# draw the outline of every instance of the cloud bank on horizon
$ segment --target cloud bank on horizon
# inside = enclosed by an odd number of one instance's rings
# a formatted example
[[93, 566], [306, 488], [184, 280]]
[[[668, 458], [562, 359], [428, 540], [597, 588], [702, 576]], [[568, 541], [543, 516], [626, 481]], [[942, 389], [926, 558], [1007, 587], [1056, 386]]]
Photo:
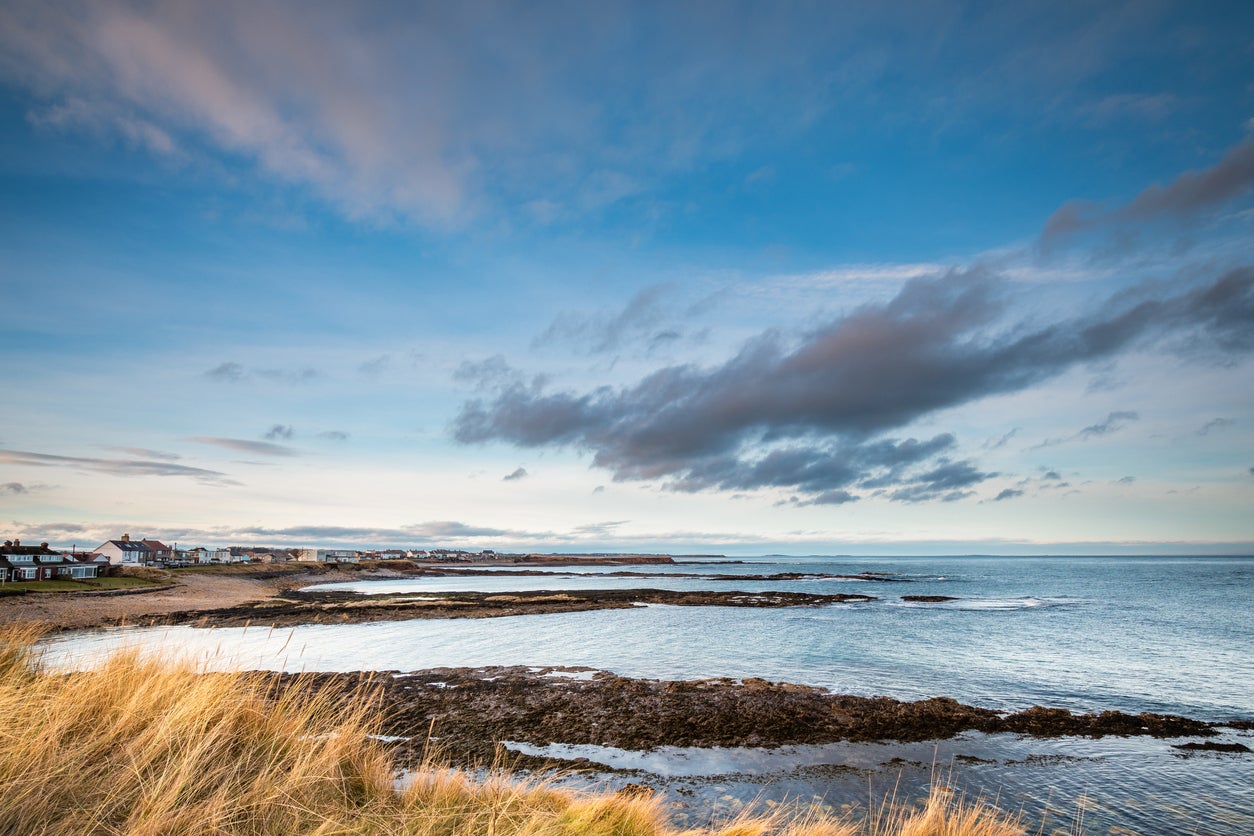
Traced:
[[897, 4], [589, 4], [230, 3], [23, 1], [8, 4], [0, 39], [4, 260], [0, 289], [23, 316], [0, 336], [7, 358], [0, 381], [24, 403], [0, 433], [0, 502], [15, 531], [104, 535], [125, 527], [175, 535], [397, 544], [442, 538], [503, 547], [754, 550], [1147, 548], [1254, 549], [1254, 424], [1254, 89], [1247, 86], [1254, 13], [1247, 4]]

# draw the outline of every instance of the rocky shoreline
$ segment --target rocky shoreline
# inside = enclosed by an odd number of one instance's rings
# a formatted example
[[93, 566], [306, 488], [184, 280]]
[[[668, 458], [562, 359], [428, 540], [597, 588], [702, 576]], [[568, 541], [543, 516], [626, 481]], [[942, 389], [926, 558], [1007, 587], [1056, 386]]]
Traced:
[[[886, 697], [841, 696], [815, 687], [753, 679], [678, 681], [634, 679], [585, 668], [486, 667], [482, 668], [443, 668], [412, 672], [292, 674], [265, 674], [285, 687], [309, 688], [334, 699], [377, 699], [385, 715], [384, 735], [393, 740], [403, 761], [418, 762], [432, 746], [455, 766], [492, 763], [500, 742], [588, 744], [646, 751], [662, 746], [701, 747], [771, 747], [794, 744], [941, 740], [969, 731], [1017, 734], [1041, 738], [1069, 736], [1149, 736], [1157, 738], [1211, 738], [1220, 726], [1245, 727], [1245, 722], [1210, 723], [1172, 715], [1107, 711], [1099, 714], [1074, 714], [1064, 709], [1035, 706], [1015, 713], [1003, 713], [939, 697], [909, 703]], [[1210, 749], [1201, 742], [1190, 749]]]
[[762, 608], [827, 606], [832, 604], [876, 601], [873, 596], [858, 594], [816, 594], [789, 592], [683, 591], [650, 589], [618, 590], [520, 591], [506, 593], [460, 592], [403, 593], [386, 595], [364, 595], [346, 592], [290, 590], [261, 601], [243, 603], [224, 608], [166, 612], [128, 621], [146, 626], [183, 625], [202, 627], [266, 626], [282, 627], [309, 624], [344, 624], [418, 619], [481, 618], [628, 608], [648, 604], [665, 604], [675, 606], [714, 606]]

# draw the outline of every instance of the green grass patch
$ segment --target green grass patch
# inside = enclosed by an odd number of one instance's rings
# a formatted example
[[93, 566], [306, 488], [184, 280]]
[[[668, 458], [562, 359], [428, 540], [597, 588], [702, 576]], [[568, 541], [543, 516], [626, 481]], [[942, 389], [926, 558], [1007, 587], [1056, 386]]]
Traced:
[[79, 580], [61, 579], [38, 581], [13, 581], [5, 583], [0, 589], [6, 594], [81, 592], [127, 589], [146, 587], [163, 586], [168, 584], [144, 578], [121, 576]]

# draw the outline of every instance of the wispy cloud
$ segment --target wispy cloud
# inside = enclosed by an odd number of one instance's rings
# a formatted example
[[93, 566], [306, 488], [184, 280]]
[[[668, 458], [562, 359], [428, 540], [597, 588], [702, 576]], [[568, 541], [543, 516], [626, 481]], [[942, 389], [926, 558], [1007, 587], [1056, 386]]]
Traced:
[[656, 284], [641, 289], [620, 309], [587, 314], [567, 311], [559, 314], [554, 320], [532, 343], [537, 347], [557, 342], [569, 342], [595, 353], [605, 353], [621, 349], [630, 344], [640, 344], [652, 350], [681, 338], [683, 334], [675, 325], [682, 320], [683, 308], [673, 299], [675, 290], [670, 284]]
[[529, 475], [527, 469], [521, 466], [510, 473], [503, 477], [503, 481], [517, 481], [525, 478]]
[[256, 455], [280, 457], [289, 457], [299, 455], [298, 451], [286, 446], [264, 441], [216, 437], [192, 437], [187, 440], [198, 443], [215, 446], [234, 451]]
[[1123, 429], [1131, 423], [1139, 420], [1139, 414], [1134, 411], [1115, 411], [1108, 414], [1103, 421], [1090, 425], [1070, 435], [1048, 439], [1029, 449], [1035, 450], [1077, 441], [1085, 441], [1110, 435]]
[[1197, 436], [1207, 436], [1213, 431], [1219, 430], [1231, 426], [1234, 422], [1229, 419], [1219, 417], [1209, 421], [1195, 432]]
[[294, 384], [311, 382], [325, 376], [317, 369], [309, 367], [295, 369], [249, 368], [235, 361], [226, 361], [205, 372], [204, 376], [214, 381], [224, 383], [236, 383], [251, 378], [257, 378], [270, 382], [278, 382]]
[[17, 465], [75, 468], [118, 476], [179, 476], [192, 478], [202, 483], [215, 485], [238, 484], [221, 472], [163, 461], [135, 459], [107, 459], [69, 456], [12, 450], [0, 450], [0, 461]]
[[102, 448], [126, 453], [134, 457], [142, 459], [157, 459], [169, 461], [176, 461], [182, 458], [179, 454], [147, 448], [133, 447], [129, 447], [107, 446]]
[[291, 440], [294, 434], [294, 429], [291, 425], [275, 424], [264, 434], [264, 438], [269, 441], [284, 440]]
[[1187, 220], [1211, 211], [1254, 188], [1254, 138], [1247, 138], [1228, 150], [1218, 162], [1207, 168], [1182, 173], [1166, 185], [1155, 184], [1148, 187], [1122, 206], [1108, 209], [1090, 201], [1076, 200], [1065, 203], [1054, 212], [1047, 221], [1041, 236], [1042, 244], [1048, 247], [1088, 232], [1116, 229], [1124, 225], [1169, 220], [1176, 221]]

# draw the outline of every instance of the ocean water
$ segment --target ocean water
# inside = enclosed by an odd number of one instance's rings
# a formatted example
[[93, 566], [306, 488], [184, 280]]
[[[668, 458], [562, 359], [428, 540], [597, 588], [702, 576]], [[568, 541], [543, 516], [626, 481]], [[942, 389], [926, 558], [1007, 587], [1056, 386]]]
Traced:
[[[1037, 704], [1087, 711], [1167, 712], [1208, 720], [1254, 719], [1254, 557], [1005, 558], [760, 558], [734, 562], [683, 561], [673, 566], [555, 568], [548, 576], [479, 575], [328, 585], [363, 593], [653, 588], [863, 593], [877, 598], [872, 602], [785, 609], [649, 606], [630, 609], [470, 620], [428, 620], [273, 629], [132, 628], [64, 635], [44, 646], [47, 665], [78, 667], [121, 645], [137, 644], [163, 654], [196, 657], [211, 666], [285, 670], [416, 670], [430, 667], [495, 665], [588, 666], [628, 676], [671, 679], [750, 676], [815, 685], [846, 693], [914, 699], [940, 695], [995, 709], [1014, 710]], [[933, 754], [957, 771], [956, 783], [974, 792], [1010, 798], [1032, 818], [1049, 809], [1085, 809], [1086, 832], [1254, 833], [1254, 755], [1183, 754], [1166, 740], [1034, 741], [1003, 735], [966, 737]], [[902, 781], [919, 792], [932, 777], [919, 747], [863, 745], [758, 755], [749, 750], [669, 753], [670, 762], [706, 762], [703, 780], [664, 765], [668, 756], [581, 752], [584, 756], [621, 766], [624, 756], [640, 774], [687, 804], [770, 797], [819, 795], [845, 804], [866, 797], [867, 780]], [[722, 580], [678, 575], [768, 575], [783, 572], [844, 575], [878, 572], [889, 579]], [[904, 595], [946, 595], [954, 601], [926, 604], [904, 603]], [[1254, 745], [1250, 734], [1228, 731], [1222, 739]], [[608, 573], [627, 570], [660, 577], [613, 577]]]

